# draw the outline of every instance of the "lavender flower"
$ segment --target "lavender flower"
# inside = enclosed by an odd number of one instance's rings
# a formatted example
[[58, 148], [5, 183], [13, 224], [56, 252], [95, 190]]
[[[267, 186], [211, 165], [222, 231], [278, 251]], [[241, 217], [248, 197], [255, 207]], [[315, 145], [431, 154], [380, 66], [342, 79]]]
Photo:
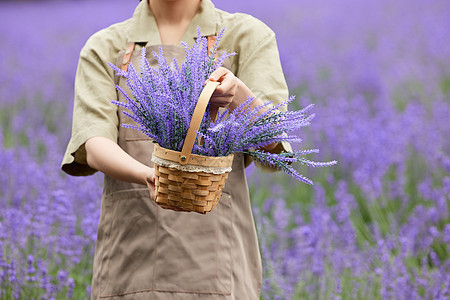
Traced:
[[[152, 68], [146, 58], [145, 47], [141, 54], [141, 77], [131, 63], [128, 71], [124, 71], [111, 64], [117, 75], [124, 76], [132, 95], [128, 95], [121, 87], [117, 86], [118, 91], [124, 96], [125, 102], [115, 101], [111, 102], [127, 109], [122, 112], [136, 124], [123, 124], [124, 127], [139, 130], [153, 139], [161, 146], [172, 150], [181, 151], [198, 98], [209, 75], [222, 64], [223, 60], [231, 55], [225, 52], [216, 62], [213, 55], [217, 51], [218, 43], [223, 34], [223, 29], [209, 56], [207, 53], [208, 49], [206, 38], [202, 37], [199, 29], [195, 46], [189, 48], [184, 42], [185, 54], [185, 60], [180, 66], [175, 58], [171, 65], [165, 58], [161, 47], [158, 53], [153, 53], [158, 63], [158, 67]], [[309, 184], [313, 184], [311, 180], [301, 175], [290, 164], [295, 162], [312, 167], [322, 167], [334, 165], [336, 161], [321, 163], [308, 160], [302, 156], [319, 150], [310, 150], [287, 153], [273, 154], [253, 149], [257, 149], [273, 143], [284, 142], [298, 142], [302, 140], [296, 135], [286, 135], [289, 133], [309, 125], [314, 116], [305, 114], [312, 108], [312, 104], [302, 110], [281, 112], [279, 108], [286, 105], [294, 99], [293, 97], [277, 105], [268, 102], [253, 108], [250, 103], [254, 100], [250, 97], [232, 111], [226, 110], [215, 120], [210, 119], [210, 106], [208, 105], [198, 132], [199, 136], [203, 138], [204, 144], [194, 146], [192, 153], [208, 156], [225, 156], [237, 152], [245, 153], [268, 165], [279, 168], [295, 178]], [[261, 109], [265, 109], [265, 113], [260, 113]]]
[[159, 68], [152, 68], [146, 58], [145, 47], [141, 54], [141, 77], [131, 63], [128, 71], [123, 71], [110, 64], [118, 74], [125, 77], [132, 95], [127, 95], [120, 87], [116, 87], [125, 98], [126, 102], [112, 101], [114, 103], [125, 108], [124, 114], [137, 124], [122, 126], [139, 130], [153, 139], [163, 147], [174, 150], [181, 151], [183, 144], [198, 98], [209, 75], [220, 66], [224, 59], [234, 54], [224, 52], [216, 62], [213, 57], [217, 49], [218, 43], [222, 36], [223, 30], [219, 35], [210, 55], [207, 54], [207, 40], [202, 36], [199, 29], [196, 44], [190, 48], [184, 42], [185, 54], [185, 60], [180, 66], [175, 59], [170, 63], [165, 59], [162, 49], [157, 53], [153, 53], [159, 64]]
[[[341, 299], [379, 299], [390, 293], [393, 299], [448, 299], [450, 284], [449, 242], [450, 144], [449, 114], [450, 68], [450, 3], [446, 0], [313, 1], [295, 0], [278, 1], [230, 0], [215, 3], [224, 10], [248, 12], [269, 24], [276, 34], [286, 79], [298, 97], [289, 104], [297, 109], [314, 103], [315, 125], [303, 129], [303, 143], [319, 148], [318, 161], [336, 157], [341, 163], [324, 175], [321, 169], [309, 168], [307, 176], [315, 178], [315, 188], [304, 187], [282, 174], [261, 175], [253, 165], [246, 169], [252, 200], [263, 208], [255, 207], [255, 220], [258, 226], [264, 270], [262, 293], [265, 299], [327, 299], [336, 293], [338, 278], [342, 288]], [[102, 175], [86, 178], [74, 178], [62, 175], [58, 168], [70, 131], [73, 97], [73, 83], [79, 50], [92, 33], [112, 23], [129, 17], [136, 5], [136, 1], [57, 1], [60, 3], [37, 1], [0, 1], [0, 19], [6, 24], [1, 33], [0, 118], [0, 299], [48, 299], [89, 298], [93, 255], [100, 208]], [[68, 286], [56, 295], [45, 297], [46, 287], [41, 281], [57, 282], [58, 270], [65, 270], [77, 281], [70, 296]], [[321, 277], [311, 276], [313, 259], [327, 268]], [[383, 251], [377, 252], [377, 240], [383, 240], [390, 245], [384, 264]], [[35, 271], [28, 282], [29, 255], [34, 256]], [[42, 19], [35, 12], [43, 9], [52, 17]], [[40, 274], [45, 265], [41, 261], [46, 261], [47, 278]]]

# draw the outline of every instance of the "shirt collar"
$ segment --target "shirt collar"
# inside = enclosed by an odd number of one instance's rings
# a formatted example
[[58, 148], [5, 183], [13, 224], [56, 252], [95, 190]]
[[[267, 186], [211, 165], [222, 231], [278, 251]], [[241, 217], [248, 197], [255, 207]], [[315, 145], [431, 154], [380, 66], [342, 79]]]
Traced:
[[[147, 43], [151, 45], [157, 45], [161, 44], [160, 38], [155, 18], [149, 6], [148, 1], [143, 0], [138, 5], [131, 19], [131, 23], [128, 41], [138, 43]], [[202, 36], [216, 35], [216, 17], [214, 4], [209, 0], [202, 0], [201, 3], [200, 8], [188, 27], [182, 39], [189, 44], [193, 43], [198, 34], [197, 33], [197, 27], [200, 28]]]

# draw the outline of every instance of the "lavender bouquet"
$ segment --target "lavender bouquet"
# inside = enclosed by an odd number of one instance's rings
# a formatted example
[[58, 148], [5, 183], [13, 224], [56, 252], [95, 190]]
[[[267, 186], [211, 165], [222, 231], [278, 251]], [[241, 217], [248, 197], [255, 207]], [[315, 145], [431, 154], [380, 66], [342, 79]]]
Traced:
[[[181, 151], [197, 101], [206, 81], [212, 72], [221, 66], [225, 59], [235, 54], [224, 52], [219, 58], [216, 53], [220, 39], [223, 34], [223, 29], [208, 56], [207, 39], [201, 36], [200, 31], [193, 48], [182, 42], [185, 52], [185, 61], [180, 64], [175, 58], [170, 64], [165, 57], [162, 49], [153, 53], [158, 63], [158, 67], [151, 67], [146, 57], [145, 48], [141, 51], [141, 70], [140, 75], [130, 62], [129, 71], [124, 71], [111, 64], [118, 75], [126, 78], [131, 95], [129, 95], [117, 85], [118, 90], [125, 97], [125, 102], [115, 101], [111, 102], [127, 109], [122, 112], [137, 124], [122, 124], [123, 127], [139, 130], [151, 138], [162, 147], [177, 151]], [[318, 149], [304, 150], [293, 152], [269, 153], [258, 149], [275, 142], [301, 142], [300, 138], [294, 134], [289, 134], [302, 127], [308, 126], [315, 114], [306, 114], [311, 110], [312, 105], [298, 111], [281, 112], [279, 108], [286, 105], [293, 100], [293, 96], [277, 105], [268, 102], [257, 107], [251, 108], [252, 97], [232, 111], [226, 110], [218, 115], [216, 120], [211, 120], [209, 104], [206, 110], [197, 135], [202, 138], [203, 143], [194, 145], [192, 153], [207, 156], [225, 156], [237, 152], [245, 153], [265, 164], [282, 170], [295, 178], [311, 185], [312, 181], [299, 173], [293, 168], [292, 163], [298, 163], [312, 167], [322, 167], [336, 164], [336, 161], [324, 162], [314, 162], [303, 157], [311, 153], [318, 153]], [[265, 108], [264, 114], [259, 112]]]

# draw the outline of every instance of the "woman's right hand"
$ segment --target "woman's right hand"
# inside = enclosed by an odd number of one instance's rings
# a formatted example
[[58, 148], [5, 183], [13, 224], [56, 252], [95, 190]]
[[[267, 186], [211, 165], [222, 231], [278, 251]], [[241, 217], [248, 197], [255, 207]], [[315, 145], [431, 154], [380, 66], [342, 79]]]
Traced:
[[145, 176], [145, 180], [147, 184], [150, 194], [150, 196], [154, 201], [156, 197], [155, 192], [155, 170], [154, 168], [150, 168], [146, 174]]

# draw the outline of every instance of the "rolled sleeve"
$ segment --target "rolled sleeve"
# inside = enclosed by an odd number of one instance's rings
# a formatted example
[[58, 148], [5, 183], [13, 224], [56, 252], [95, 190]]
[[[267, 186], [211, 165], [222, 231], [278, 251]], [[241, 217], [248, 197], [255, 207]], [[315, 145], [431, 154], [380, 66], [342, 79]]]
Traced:
[[[265, 102], [272, 101], [275, 105], [289, 98], [289, 94], [288, 89], [281, 65], [275, 34], [269, 29], [267, 34], [261, 40], [257, 42], [257, 47], [251, 48], [253, 49], [248, 56], [240, 58], [239, 66], [240, 66], [237, 76], [247, 85], [258, 98]], [[270, 153], [292, 152], [292, 148], [290, 144], [286, 142], [280, 142]], [[273, 172], [279, 169], [267, 165], [255, 160], [255, 165], [263, 171], [268, 172]], [[252, 161], [250, 157], [246, 157], [246, 165], [249, 165]], [[287, 107], [281, 107], [280, 111], [286, 111]]]
[[70, 175], [79, 176], [91, 175], [97, 171], [88, 166], [86, 160], [85, 142], [90, 138], [98, 136], [105, 137], [117, 143], [118, 129], [118, 123], [117, 106], [109, 102], [117, 98], [115, 86], [113, 70], [107, 64], [108, 60], [103, 58], [87, 44], [81, 52], [75, 80], [73, 117], [71, 138], [68, 144], [61, 166], [62, 170]]

